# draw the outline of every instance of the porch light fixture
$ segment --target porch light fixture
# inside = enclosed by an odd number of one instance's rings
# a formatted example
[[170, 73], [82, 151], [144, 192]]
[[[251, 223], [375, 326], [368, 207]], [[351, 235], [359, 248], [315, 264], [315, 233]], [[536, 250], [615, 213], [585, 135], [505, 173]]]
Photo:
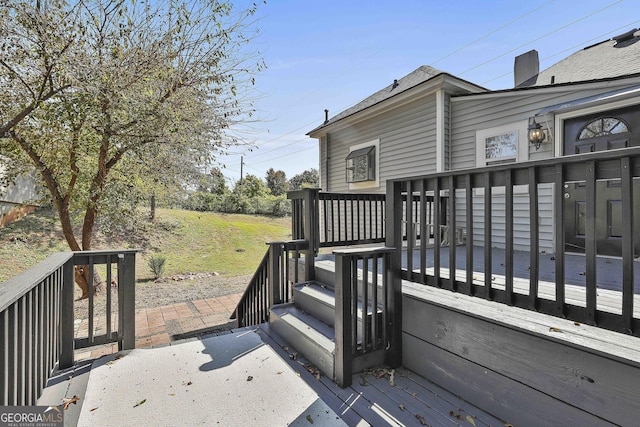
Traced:
[[535, 146], [537, 151], [545, 139], [545, 134], [543, 130], [541, 125], [536, 122], [535, 117], [529, 117], [528, 134], [528, 140], [530, 144]]

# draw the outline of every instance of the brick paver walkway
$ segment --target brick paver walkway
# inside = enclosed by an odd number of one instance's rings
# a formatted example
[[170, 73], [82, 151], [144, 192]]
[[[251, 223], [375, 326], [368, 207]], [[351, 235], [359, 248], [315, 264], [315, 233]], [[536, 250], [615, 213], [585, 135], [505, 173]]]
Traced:
[[[136, 310], [136, 348], [150, 348], [168, 345], [173, 341], [197, 336], [204, 333], [223, 330], [232, 328], [234, 324], [230, 317], [242, 295], [238, 293], [214, 298], [178, 303], [154, 308], [142, 308]], [[106, 354], [117, 352], [117, 342], [88, 349], [80, 349], [76, 351], [75, 360], [99, 357]], [[76, 320], [75, 331], [76, 337], [86, 337], [88, 333], [88, 319]], [[95, 319], [95, 335], [105, 333], [106, 323], [104, 317]], [[114, 314], [113, 325], [113, 330], [117, 330], [117, 316]]]

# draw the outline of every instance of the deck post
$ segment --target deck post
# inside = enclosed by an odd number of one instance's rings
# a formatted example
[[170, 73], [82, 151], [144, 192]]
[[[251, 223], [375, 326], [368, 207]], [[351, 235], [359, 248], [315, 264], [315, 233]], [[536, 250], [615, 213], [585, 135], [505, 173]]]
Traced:
[[402, 291], [401, 266], [403, 242], [402, 225], [403, 207], [401, 182], [387, 181], [386, 198], [386, 246], [395, 248], [388, 258], [388, 265], [384, 266], [387, 283], [387, 312], [385, 319], [389, 342], [385, 344], [388, 349], [385, 358], [385, 363], [393, 368], [400, 366], [402, 362]]
[[271, 242], [269, 248], [268, 275], [268, 299], [269, 309], [275, 305], [283, 303], [283, 295], [281, 295], [281, 285], [282, 279], [280, 275], [281, 268], [280, 267], [281, 260], [283, 256], [283, 242]]
[[118, 254], [118, 289], [119, 319], [118, 328], [119, 332], [118, 341], [118, 350], [127, 350], [135, 348], [135, 252], [130, 253]]
[[334, 252], [335, 258], [335, 366], [335, 380], [338, 385], [343, 388], [350, 386], [352, 381], [352, 361], [353, 355], [352, 338], [352, 330], [353, 326], [351, 309], [352, 305], [351, 285], [351, 257], [342, 253]]
[[74, 360], [74, 345], [75, 341], [74, 336], [74, 262], [72, 256], [63, 266], [62, 290], [61, 303], [61, 350], [59, 362], [59, 369], [65, 369], [73, 366]]
[[315, 279], [315, 268], [314, 263], [319, 247], [319, 208], [318, 197], [319, 189], [304, 189], [304, 238], [308, 241], [309, 245], [308, 249], [305, 253], [305, 281], [310, 281]]

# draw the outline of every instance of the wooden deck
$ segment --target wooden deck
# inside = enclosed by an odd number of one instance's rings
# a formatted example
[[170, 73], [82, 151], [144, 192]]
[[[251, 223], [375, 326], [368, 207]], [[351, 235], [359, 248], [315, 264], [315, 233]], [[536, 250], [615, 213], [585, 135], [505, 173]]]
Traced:
[[[282, 342], [265, 324], [259, 327], [245, 328], [232, 333], [173, 343], [170, 347], [138, 350], [96, 359], [85, 383], [86, 393], [73, 391], [82, 397], [76, 425], [129, 425], [174, 423], [185, 425], [246, 425], [260, 423], [267, 425], [308, 425], [333, 426], [341, 425], [358, 426], [412, 426], [417, 425], [440, 426], [472, 425], [481, 426], [504, 426], [504, 422], [455, 396], [407, 369], [402, 368], [392, 371], [382, 367], [354, 375], [352, 387], [340, 389], [329, 379], [316, 373], [315, 369]], [[70, 377], [68, 381], [71, 386], [79, 381]], [[57, 385], [63, 390], [66, 380]]]
[[[613, 257], [598, 257], [596, 266], [598, 289], [597, 309], [611, 313], [620, 314], [622, 310], [622, 259]], [[586, 306], [585, 275], [585, 256], [568, 252], [565, 256], [565, 276], [566, 302], [579, 306]], [[538, 296], [551, 301], [555, 301], [555, 260], [553, 254], [541, 254], [540, 259]], [[528, 296], [530, 275], [529, 252], [514, 251], [514, 292]], [[503, 290], [505, 286], [505, 250], [497, 248], [492, 248], [492, 288]], [[484, 286], [484, 256], [482, 247], [474, 247], [473, 258], [474, 284]], [[457, 245], [456, 250], [456, 278], [460, 281], [466, 281], [467, 250], [465, 245]], [[634, 265], [635, 288], [634, 317], [640, 318], [640, 262], [636, 261]], [[441, 264], [440, 277], [449, 278], [449, 248], [444, 246], [441, 250]], [[434, 276], [433, 247], [427, 250], [426, 274]], [[420, 266], [419, 251], [414, 251], [412, 260], [414, 272], [418, 272]], [[407, 268], [407, 253], [403, 252], [403, 268]]]
[[[615, 257], [598, 257], [596, 267], [598, 284], [598, 288], [618, 291], [622, 290], [622, 259]], [[586, 256], [576, 253], [565, 253], [565, 281], [567, 285], [585, 286]], [[513, 251], [514, 263], [513, 267], [514, 277], [525, 280], [530, 278], [530, 253], [523, 251]], [[539, 279], [544, 282], [555, 283], [555, 259], [553, 254], [541, 253], [540, 258]], [[492, 273], [499, 276], [505, 276], [505, 249], [492, 248]], [[473, 270], [480, 276], [484, 271], [484, 247], [475, 246], [473, 252]], [[463, 271], [466, 269], [467, 257], [467, 250], [466, 245], [456, 245], [456, 268]], [[440, 254], [442, 271], [449, 268], [449, 246], [441, 248]], [[636, 259], [634, 263], [635, 285], [635, 293], [640, 295], [640, 263]], [[427, 249], [427, 268], [433, 267], [433, 246]], [[416, 270], [420, 267], [419, 250], [415, 250], [413, 254], [413, 269]], [[407, 267], [406, 250], [403, 254], [403, 268]]]
[[269, 331], [269, 327], [265, 324], [261, 328], [264, 332], [263, 339], [271, 345], [284, 359], [289, 361], [289, 365], [319, 396], [333, 410], [350, 426], [370, 425], [375, 426], [452, 426], [465, 425], [488, 426], [504, 426], [506, 423], [450, 393], [444, 389], [407, 369], [400, 368], [393, 371], [393, 381], [391, 377], [391, 371], [383, 367], [355, 374], [351, 386], [343, 389], [324, 376], [317, 377], [312, 367], [308, 366], [306, 361], [293, 356], [294, 349], [289, 349], [279, 337]]

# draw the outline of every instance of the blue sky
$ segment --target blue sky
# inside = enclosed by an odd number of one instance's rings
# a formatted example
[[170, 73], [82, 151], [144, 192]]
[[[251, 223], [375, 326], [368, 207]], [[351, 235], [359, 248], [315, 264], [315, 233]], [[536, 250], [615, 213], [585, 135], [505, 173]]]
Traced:
[[318, 168], [318, 149], [316, 140], [305, 136], [307, 132], [322, 123], [326, 107], [333, 116], [423, 65], [428, 65], [491, 89], [513, 88], [513, 57], [533, 49], [538, 49], [542, 70], [578, 50], [640, 26], [640, 2], [636, 0], [498, 0], [460, 0], [456, 1], [382, 0], [267, 0], [266, 4], [260, 3], [258, 46], [268, 68], [256, 77], [256, 88], [261, 92], [256, 104], [262, 121], [252, 125], [251, 132], [244, 136], [257, 146], [252, 151], [235, 149], [233, 154], [219, 159], [226, 166], [223, 171], [231, 184], [240, 177], [240, 156], [244, 161], [244, 175], [252, 174], [264, 179], [267, 169], [283, 170], [289, 178], [309, 168]]

